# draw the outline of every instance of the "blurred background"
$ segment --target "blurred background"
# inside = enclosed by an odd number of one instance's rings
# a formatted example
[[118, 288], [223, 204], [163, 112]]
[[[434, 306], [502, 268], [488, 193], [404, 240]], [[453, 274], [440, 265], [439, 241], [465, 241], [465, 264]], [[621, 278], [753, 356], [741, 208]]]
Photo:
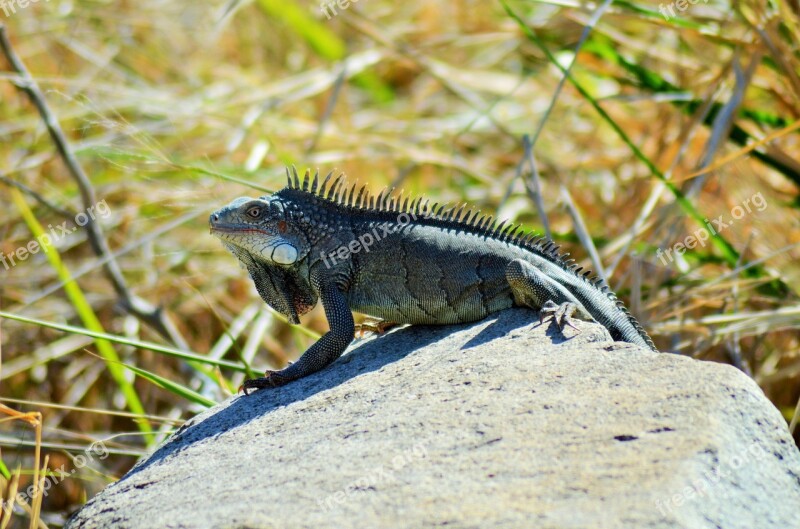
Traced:
[[0, 3], [0, 23], [5, 25], [0, 72], [0, 404], [0, 478], [4, 501], [38, 481], [48, 494], [34, 494], [1, 519], [0, 527], [61, 526], [66, 517], [191, 416], [234, 393], [249, 370], [283, 367], [328, 329], [320, 306], [292, 327], [262, 303], [246, 273], [207, 230], [208, 214], [237, 196], [260, 196], [283, 187], [285, 166], [343, 172], [377, 192], [386, 186], [449, 203], [465, 202], [551, 236], [582, 265], [604, 275], [662, 350], [734, 365], [754, 378], [794, 430], [800, 393], [800, 264], [800, 132], [800, 21], [797, 1], [553, 1], [435, 0], [399, 3], [382, 0], [119, 1], [5, 0]]

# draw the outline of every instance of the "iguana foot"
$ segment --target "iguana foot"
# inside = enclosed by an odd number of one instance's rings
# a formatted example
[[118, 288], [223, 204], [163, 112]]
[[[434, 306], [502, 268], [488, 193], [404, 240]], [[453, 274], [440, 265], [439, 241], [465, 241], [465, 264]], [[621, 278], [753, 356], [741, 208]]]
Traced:
[[362, 337], [365, 333], [369, 332], [381, 335], [387, 331], [399, 325], [398, 323], [382, 320], [377, 320], [373, 321], [366, 321], [355, 326], [355, 337]]
[[267, 370], [264, 377], [246, 380], [239, 389], [239, 391], [243, 391], [246, 396], [250, 394], [250, 392], [265, 388], [273, 388], [285, 385], [292, 380], [292, 379], [282, 375], [280, 371]]
[[551, 316], [561, 331], [567, 326], [571, 327], [580, 333], [580, 331], [573, 323], [573, 316], [588, 321], [595, 321], [589, 314], [582, 314], [580, 309], [574, 302], [564, 302], [559, 305], [551, 300], [547, 300], [540, 309], [540, 323], [543, 323], [545, 318]]

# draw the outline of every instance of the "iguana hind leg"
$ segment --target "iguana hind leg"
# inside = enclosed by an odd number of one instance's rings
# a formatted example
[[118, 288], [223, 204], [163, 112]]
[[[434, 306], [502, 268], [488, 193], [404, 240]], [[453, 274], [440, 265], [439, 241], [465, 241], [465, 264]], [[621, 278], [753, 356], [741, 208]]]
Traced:
[[566, 326], [576, 328], [572, 321], [573, 316], [583, 320], [592, 322], [596, 321], [577, 298], [564, 287], [531, 264], [525, 261], [519, 259], [509, 262], [506, 268], [506, 278], [511, 288], [516, 303], [540, 311], [540, 321], [551, 315], [561, 331]]

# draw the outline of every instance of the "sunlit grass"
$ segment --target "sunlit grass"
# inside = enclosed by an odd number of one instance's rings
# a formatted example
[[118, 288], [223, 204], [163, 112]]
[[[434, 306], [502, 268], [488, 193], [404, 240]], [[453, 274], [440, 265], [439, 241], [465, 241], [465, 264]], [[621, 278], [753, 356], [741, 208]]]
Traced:
[[[64, 289], [67, 296], [79, 317], [89, 330], [99, 333], [104, 333], [103, 327], [91, 306], [76, 282], [72, 281], [69, 271], [63, 263], [57, 250], [41, 225], [28, 206], [22, 194], [17, 188], [9, 190], [13, 201], [19, 210], [21, 215], [41, 249], [56, 272], [58, 277], [64, 284]], [[145, 410], [131, 382], [127, 380], [119, 364], [119, 356], [107, 340], [98, 337], [95, 343], [100, 354], [109, 364], [109, 373], [115, 381], [125, 398], [128, 407], [133, 414], [145, 415]], [[137, 423], [149, 442], [153, 441], [151, 426], [146, 419], [140, 419]]]

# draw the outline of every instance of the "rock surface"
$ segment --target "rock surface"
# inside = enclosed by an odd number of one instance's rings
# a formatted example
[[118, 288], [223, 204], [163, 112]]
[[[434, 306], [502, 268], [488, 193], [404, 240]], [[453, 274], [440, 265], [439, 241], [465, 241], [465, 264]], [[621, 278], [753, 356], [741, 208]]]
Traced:
[[355, 343], [344, 357], [328, 369], [278, 390], [264, 390], [247, 397], [237, 396], [189, 421], [153, 454], [89, 502], [67, 525], [71, 528], [108, 527], [135, 528], [397, 528], [401, 527], [494, 528], [799, 528], [800, 456], [780, 415], [753, 381], [733, 368], [612, 342], [602, 326], [579, 323], [580, 333], [567, 329], [565, 337], [548, 322], [540, 326], [534, 312], [518, 309], [472, 325], [453, 327], [412, 327]]

